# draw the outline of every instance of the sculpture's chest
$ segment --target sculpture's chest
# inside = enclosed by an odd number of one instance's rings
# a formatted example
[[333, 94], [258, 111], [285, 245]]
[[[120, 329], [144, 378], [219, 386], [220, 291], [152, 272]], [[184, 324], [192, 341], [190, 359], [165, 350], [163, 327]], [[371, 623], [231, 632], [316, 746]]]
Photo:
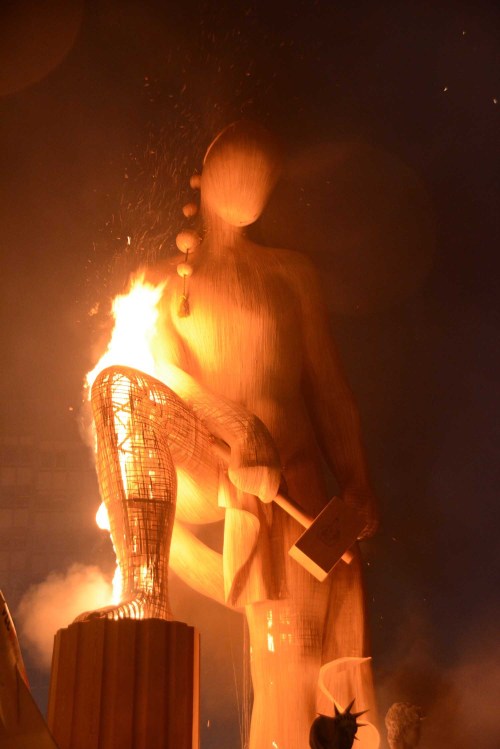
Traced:
[[190, 314], [184, 317], [179, 316], [180, 289], [173, 295], [172, 304], [177, 308], [172, 310], [175, 327], [190, 361], [185, 365], [199, 374], [216, 376], [225, 380], [228, 372], [242, 384], [278, 375], [283, 365], [293, 369], [299, 355], [298, 329], [299, 325], [299, 313], [291, 290], [278, 274], [266, 268], [254, 268], [245, 264], [229, 263], [225, 265], [211, 265], [190, 277], [187, 288]]

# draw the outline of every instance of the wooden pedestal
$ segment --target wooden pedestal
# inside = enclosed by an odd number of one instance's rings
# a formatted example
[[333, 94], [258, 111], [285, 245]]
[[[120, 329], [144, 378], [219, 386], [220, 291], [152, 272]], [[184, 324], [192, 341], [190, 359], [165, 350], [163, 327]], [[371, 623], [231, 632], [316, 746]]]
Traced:
[[74, 624], [57, 632], [55, 639], [49, 698], [48, 725], [60, 749], [199, 749], [199, 635], [195, 629], [181, 622], [148, 619], [143, 621], [127, 620], [97, 620]]

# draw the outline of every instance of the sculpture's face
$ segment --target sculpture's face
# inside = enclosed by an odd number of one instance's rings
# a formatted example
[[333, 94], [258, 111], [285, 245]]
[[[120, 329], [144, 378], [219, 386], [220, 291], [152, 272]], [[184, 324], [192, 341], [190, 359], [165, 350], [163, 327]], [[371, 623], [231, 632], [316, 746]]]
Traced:
[[276, 181], [279, 171], [278, 156], [273, 154], [268, 144], [253, 131], [253, 126], [248, 126], [248, 133], [245, 124], [238, 123], [221, 132], [211, 144], [205, 156], [201, 182], [202, 197], [208, 207], [227, 223], [236, 227], [243, 227], [255, 222], [262, 212]]

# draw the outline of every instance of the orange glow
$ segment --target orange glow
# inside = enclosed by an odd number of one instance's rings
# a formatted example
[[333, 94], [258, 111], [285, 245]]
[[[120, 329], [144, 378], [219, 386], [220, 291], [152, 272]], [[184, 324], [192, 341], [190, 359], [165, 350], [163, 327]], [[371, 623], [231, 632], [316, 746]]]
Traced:
[[158, 318], [158, 305], [165, 287], [165, 281], [155, 286], [144, 280], [144, 274], [140, 274], [132, 278], [130, 290], [126, 294], [116, 296], [112, 304], [112, 314], [115, 322], [110, 341], [107, 349], [92, 371], [87, 374], [86, 379], [89, 391], [98, 374], [105, 368], [112, 365], [120, 365], [129, 366], [157, 377], [155, 362], [151, 347], [151, 342], [156, 331], [156, 325]]
[[271, 609], [267, 613], [267, 626], [268, 630], [267, 635], [267, 648], [269, 652], [275, 652], [274, 636], [272, 632], [273, 622], [273, 613]]
[[[116, 296], [112, 304], [112, 315], [114, 319], [113, 331], [107, 349], [95, 366], [86, 376], [87, 393], [89, 398], [94, 381], [102, 370], [111, 365], [123, 365], [130, 366], [157, 377], [154, 357], [152, 351], [152, 341], [155, 335], [158, 316], [158, 305], [165, 287], [164, 281], [156, 286], [144, 281], [144, 274], [139, 274], [132, 278], [129, 291], [125, 294]], [[130, 438], [128, 430], [128, 415], [124, 409], [116, 423], [119, 442], [119, 452], [120, 468], [125, 491], [128, 487], [128, 477], [127, 464], [130, 459]], [[116, 604], [121, 600], [122, 590], [122, 574], [117, 565], [113, 580], [113, 590], [112, 603]], [[105, 506], [102, 502], [96, 514], [96, 522], [99, 528], [110, 532], [109, 516]]]
[[110, 526], [108, 513], [104, 503], [101, 503], [96, 514], [95, 518], [97, 526], [102, 530], [106, 530], [106, 531], [110, 532]]

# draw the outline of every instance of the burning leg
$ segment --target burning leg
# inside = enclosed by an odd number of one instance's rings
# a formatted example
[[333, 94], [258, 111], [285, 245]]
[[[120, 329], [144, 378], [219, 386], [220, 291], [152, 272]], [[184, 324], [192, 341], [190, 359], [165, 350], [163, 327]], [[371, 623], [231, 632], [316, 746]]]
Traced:
[[175, 511], [177, 480], [170, 447], [182, 448], [183, 437], [188, 443], [189, 426], [194, 418], [179, 398], [165, 385], [135, 370], [123, 367], [113, 367], [103, 371], [96, 380], [92, 392], [92, 403], [97, 436], [97, 468], [101, 494], [108, 513], [112, 538], [122, 579], [122, 600], [119, 605], [80, 615], [79, 619], [96, 618], [171, 618], [168, 597], [168, 561]]

